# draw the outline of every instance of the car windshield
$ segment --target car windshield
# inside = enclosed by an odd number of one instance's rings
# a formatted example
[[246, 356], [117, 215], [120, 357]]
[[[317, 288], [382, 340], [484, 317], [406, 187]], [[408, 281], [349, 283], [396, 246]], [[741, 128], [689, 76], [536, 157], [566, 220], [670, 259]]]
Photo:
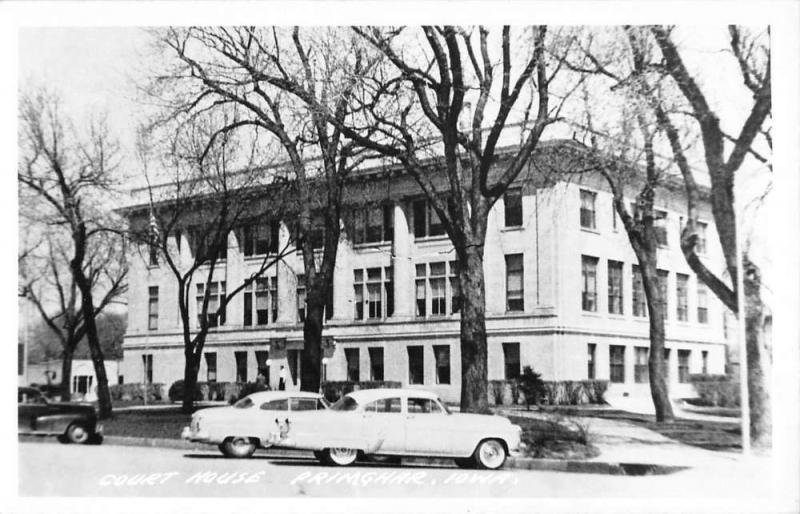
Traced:
[[348, 396], [344, 396], [339, 400], [331, 406], [331, 410], [340, 411], [353, 411], [358, 407], [358, 403], [352, 397]]
[[241, 399], [234, 404], [233, 407], [235, 408], [242, 409], [252, 407], [254, 404], [252, 400], [248, 397]]

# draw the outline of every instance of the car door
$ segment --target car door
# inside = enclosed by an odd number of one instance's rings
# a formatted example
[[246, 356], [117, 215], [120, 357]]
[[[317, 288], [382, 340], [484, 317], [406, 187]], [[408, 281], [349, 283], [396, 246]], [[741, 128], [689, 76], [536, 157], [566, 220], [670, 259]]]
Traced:
[[263, 438], [271, 437], [275, 445], [279, 439], [286, 437], [286, 420], [289, 416], [289, 398], [283, 398], [268, 401], [261, 403], [248, 421], [252, 433], [257, 434]]
[[[286, 435], [285, 439], [289, 441], [291, 445], [299, 447], [307, 447], [315, 442], [318, 438], [317, 432], [320, 418], [319, 415], [320, 411], [324, 411], [326, 407], [321, 399], [312, 397], [291, 397], [288, 402], [289, 410], [288, 415], [284, 417], [288, 420], [288, 424], [285, 428]], [[281, 423], [285, 423], [285, 419], [281, 419]]]
[[365, 405], [362, 415], [364, 422], [364, 429], [365, 435], [375, 446], [374, 453], [387, 454], [399, 454], [405, 452], [406, 427], [403, 417], [401, 398], [399, 396], [375, 400]]
[[452, 439], [456, 435], [450, 422], [451, 417], [436, 400], [428, 398], [410, 396], [406, 399], [405, 428], [406, 433], [404, 449], [406, 453], [425, 455], [454, 455], [454, 445]]
[[32, 389], [25, 389], [23, 390], [18, 390], [18, 430], [22, 433], [31, 432], [36, 430], [36, 417], [46, 414], [48, 406], [47, 401], [40, 392]]

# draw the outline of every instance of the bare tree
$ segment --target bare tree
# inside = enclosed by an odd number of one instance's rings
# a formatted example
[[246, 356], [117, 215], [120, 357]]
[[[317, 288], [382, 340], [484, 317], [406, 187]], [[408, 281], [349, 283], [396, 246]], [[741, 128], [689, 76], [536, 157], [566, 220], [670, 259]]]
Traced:
[[[31, 220], [51, 231], [42, 230], [48, 237], [46, 260], [49, 269], [46, 273], [55, 292], [63, 322], [60, 328], [44, 305], [40, 291], [29, 282], [25, 287], [44, 318], [52, 320], [52, 328], [64, 337], [64, 372], [70, 372], [71, 355], [78, 341], [85, 333], [97, 377], [98, 397], [101, 418], [109, 417], [112, 409], [103, 355], [97, 332], [96, 315], [114, 298], [123, 292], [126, 269], [119, 257], [119, 245], [100, 243], [112, 227], [108, 226], [109, 215], [97, 197], [110, 191], [117, 158], [117, 148], [101, 119], [92, 123], [85, 138], [79, 136], [76, 130], [61, 115], [58, 99], [44, 91], [22, 98], [20, 104], [20, 158], [18, 166], [18, 177], [24, 202], [30, 208]], [[68, 383], [62, 384], [63, 392], [68, 393]], [[63, 379], [69, 381], [69, 373], [64, 373]], [[35, 283], [38, 272], [30, 277]], [[99, 294], [99, 302], [94, 298]]]
[[[303, 261], [307, 296], [303, 323], [304, 347], [301, 359], [301, 389], [318, 392], [320, 386], [323, 318], [332, 292], [332, 284], [341, 227], [344, 186], [351, 171], [364, 160], [363, 151], [345, 139], [341, 130], [329, 124], [325, 112], [341, 122], [351, 114], [352, 95], [360, 76], [370, 68], [363, 51], [351, 38], [340, 38], [335, 30], [322, 31], [322, 37], [305, 41], [297, 27], [290, 31], [245, 27], [207, 29], [194, 27], [186, 29], [169, 29], [160, 36], [161, 42], [178, 60], [179, 66], [155, 82], [162, 92], [164, 84], [174, 84], [180, 96], [170, 99], [170, 117], [183, 112], [189, 117], [212, 110], [233, 109], [236, 113], [235, 118], [218, 126], [210, 138], [210, 145], [216, 139], [244, 129], [252, 129], [269, 134], [272, 140], [278, 142], [286, 157], [293, 206], [286, 211], [296, 215], [296, 221], [291, 223]], [[306, 105], [286, 92], [302, 92], [303, 98], [312, 100]], [[314, 257], [321, 246], [321, 259]]]
[[[487, 348], [485, 314], [484, 245], [489, 210], [518, 176], [536, 147], [545, 128], [557, 119], [557, 109], [551, 108], [549, 87], [560, 65], [548, 73], [545, 52], [546, 27], [533, 27], [531, 36], [516, 47], [508, 25], [495, 35], [485, 28], [427, 27], [418, 28], [359, 27], [352, 29], [383, 57], [385, 64], [361, 83], [357, 97], [359, 102], [353, 116], [342, 122], [314, 98], [277, 77], [269, 81], [291, 92], [319, 111], [325, 112], [327, 121], [361, 146], [398, 162], [417, 182], [453, 243], [458, 260], [458, 281], [462, 298], [460, 330], [462, 374], [461, 409], [468, 412], [479, 412], [488, 410], [487, 383]], [[502, 148], [501, 137], [508, 129], [522, 131], [521, 144], [513, 150]], [[532, 122], [523, 125], [535, 96], [537, 102]], [[491, 57], [490, 46], [497, 46], [500, 56]], [[412, 47], [417, 37], [425, 41], [418, 47]], [[512, 68], [519, 65], [520, 72], [512, 77]], [[531, 99], [526, 108], [523, 98], [529, 93]], [[463, 121], [469, 125], [462, 130], [459, 124]]]
[[[680, 46], [674, 41], [672, 27], [652, 26], [650, 30], [661, 52], [663, 72], [672, 79], [689, 110], [687, 119], [700, 131], [705, 165], [711, 184], [711, 206], [731, 285], [706, 267], [696, 254], [697, 234], [697, 206], [699, 190], [695, 176], [686, 156], [684, 139], [678, 130], [683, 118], [676, 120], [675, 110], [661, 105], [655, 106], [659, 121], [668, 136], [675, 160], [683, 176], [688, 204], [688, 222], [681, 238], [681, 246], [686, 260], [697, 275], [732, 312], [740, 313], [737, 297], [737, 240], [739, 236], [735, 198], [736, 178], [748, 156], [771, 169], [770, 160], [759, 147], [764, 145], [770, 153], [772, 143], [769, 125], [771, 114], [771, 58], [768, 29], [757, 34], [733, 25], [728, 27], [730, 48], [740, 70], [742, 84], [752, 95], [752, 103], [741, 127], [732, 135], [725, 131], [719, 115], [712, 106], [698, 82], [685, 63]], [[761, 274], [757, 265], [744, 257], [744, 283], [746, 335], [751, 436], [755, 445], [769, 446], [771, 435], [771, 411], [769, 389], [771, 352], [764, 334], [764, 306], [761, 296]], [[733, 145], [726, 153], [726, 143]], [[719, 76], [720, 81], [730, 79]], [[726, 82], [724, 87], [732, 87]]]
[[[268, 226], [282, 211], [286, 187], [268, 166], [257, 166], [254, 160], [258, 157], [243, 150], [242, 143], [232, 136], [224, 136], [213, 142], [214, 121], [207, 116], [194, 118], [177, 128], [164, 151], [163, 166], [169, 173], [152, 173], [148, 164], [153, 150], [146, 137], [140, 140], [140, 156], [148, 183], [148, 202], [128, 210], [130, 236], [145, 250], [142, 256], [151, 265], [164, 265], [176, 282], [178, 293], [177, 299], [184, 350], [184, 395], [181, 408], [186, 412], [193, 411], [194, 393], [204, 348], [209, 332], [226, 323], [226, 308], [233, 298], [260, 279], [270, 268], [295, 251], [290, 240], [280, 245], [277, 231], [271, 231], [266, 249], [256, 267], [251, 267], [241, 281], [232, 284], [225, 276], [225, 263], [230, 237], [243, 238], [242, 230], [247, 226]], [[192, 301], [196, 302], [196, 319], [190, 315]], [[184, 237], [188, 240], [188, 248], [182, 245]]]

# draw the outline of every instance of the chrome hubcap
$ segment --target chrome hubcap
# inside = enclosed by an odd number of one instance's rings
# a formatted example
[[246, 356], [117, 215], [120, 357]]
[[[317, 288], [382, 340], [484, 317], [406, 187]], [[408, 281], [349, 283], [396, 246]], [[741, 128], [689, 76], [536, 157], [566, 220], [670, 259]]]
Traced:
[[82, 441], [87, 437], [87, 433], [84, 429], [83, 427], [77, 426], [73, 428], [72, 433], [74, 440], [78, 441]]
[[348, 463], [355, 459], [356, 455], [356, 450], [348, 448], [332, 448], [330, 451], [330, 455], [333, 460], [338, 463]]
[[501, 445], [495, 441], [488, 441], [482, 444], [479, 452], [482, 464], [489, 468], [495, 468], [501, 466], [505, 457], [505, 453]]

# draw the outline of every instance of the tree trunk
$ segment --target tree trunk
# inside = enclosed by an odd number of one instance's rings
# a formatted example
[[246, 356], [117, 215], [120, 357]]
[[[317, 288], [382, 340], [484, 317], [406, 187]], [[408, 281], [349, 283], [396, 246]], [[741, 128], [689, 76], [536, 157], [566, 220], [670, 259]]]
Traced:
[[182, 401], [182, 412], [190, 415], [194, 409], [194, 392], [196, 387], [199, 370], [200, 355], [196, 355], [193, 350], [188, 347], [185, 350], [184, 385], [184, 389]]
[[326, 296], [319, 293], [319, 288], [309, 288], [307, 297], [306, 316], [304, 323], [304, 348], [301, 354], [300, 387], [301, 391], [320, 392], [321, 364], [321, 342], [325, 300]]
[[744, 262], [746, 343], [748, 375], [751, 440], [754, 447], [767, 448], [771, 446], [771, 403], [769, 387], [771, 374], [771, 353], [770, 342], [765, 331], [765, 322], [763, 304], [760, 293], [760, 272], [757, 266], [745, 258]]
[[637, 255], [640, 265], [647, 303], [649, 319], [650, 352], [648, 362], [650, 390], [658, 422], [669, 422], [675, 418], [669, 398], [668, 385], [665, 377], [666, 373], [664, 357], [665, 337], [664, 316], [660, 307], [663, 300], [658, 285], [658, 277], [656, 263], [656, 249], [649, 251], [641, 248]]
[[81, 307], [83, 314], [87, 340], [97, 380], [97, 395], [100, 419], [106, 419], [110, 417], [112, 412], [112, 407], [103, 353], [98, 337], [94, 306], [90, 282], [81, 270], [76, 271], [73, 267], [77, 284], [81, 294]]
[[461, 381], [461, 412], [469, 412], [484, 413], [489, 411], [488, 402], [487, 343], [485, 317], [485, 286], [483, 264], [483, 246], [468, 246], [466, 252], [467, 258], [459, 264], [459, 276], [462, 298], [460, 326]]
[[71, 374], [73, 355], [73, 349], [65, 347], [70, 345], [69, 341], [65, 346], [62, 354], [61, 379], [60, 388], [59, 386], [61, 401], [70, 401], [71, 397]]

